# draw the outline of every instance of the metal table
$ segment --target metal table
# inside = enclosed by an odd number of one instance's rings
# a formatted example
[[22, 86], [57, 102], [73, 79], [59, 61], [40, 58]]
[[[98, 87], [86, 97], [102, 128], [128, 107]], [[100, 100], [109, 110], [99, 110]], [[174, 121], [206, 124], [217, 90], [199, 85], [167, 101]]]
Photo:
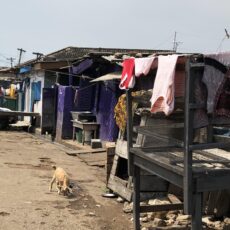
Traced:
[[71, 120], [73, 124], [73, 142], [76, 138], [75, 136], [76, 128], [78, 128], [82, 130], [82, 142], [84, 146], [85, 140], [85, 131], [93, 131], [94, 133], [94, 137], [95, 139], [97, 135], [97, 131], [99, 128], [100, 124], [95, 122], [84, 122], [76, 120]]

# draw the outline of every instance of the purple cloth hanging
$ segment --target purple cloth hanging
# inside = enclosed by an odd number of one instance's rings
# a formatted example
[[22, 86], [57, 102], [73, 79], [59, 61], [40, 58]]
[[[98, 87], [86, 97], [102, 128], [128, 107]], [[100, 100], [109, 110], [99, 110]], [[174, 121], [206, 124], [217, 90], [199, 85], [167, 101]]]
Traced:
[[85, 60], [81, 62], [81, 63], [76, 66], [73, 66], [72, 69], [72, 73], [75, 74], [80, 74], [90, 67], [91, 67], [91, 66], [93, 63], [92, 59], [85, 59]]
[[69, 113], [73, 110], [74, 90], [69, 86], [59, 86], [58, 91], [58, 96], [57, 115], [56, 133], [56, 137], [58, 141], [62, 139], [68, 139], [72, 138], [72, 125], [71, 118], [72, 120], [71, 113]]
[[97, 122], [100, 123], [100, 129], [99, 138], [104, 141], [114, 141], [117, 139], [118, 133], [118, 128], [115, 122], [114, 113], [114, 108], [117, 102], [118, 98], [116, 91], [117, 91], [117, 87], [113, 82], [109, 82], [107, 86], [101, 85], [100, 88], [100, 93], [98, 102], [97, 115], [96, 113], [97, 118]]

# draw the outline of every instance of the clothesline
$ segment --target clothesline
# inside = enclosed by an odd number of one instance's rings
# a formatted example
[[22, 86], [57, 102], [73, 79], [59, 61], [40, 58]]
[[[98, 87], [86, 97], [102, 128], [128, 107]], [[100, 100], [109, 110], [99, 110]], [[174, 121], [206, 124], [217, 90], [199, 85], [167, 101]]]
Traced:
[[144, 58], [130, 58], [123, 61], [123, 67], [121, 79], [119, 87], [122, 89], [126, 89], [133, 88], [135, 84], [135, 77], [139, 77], [148, 75], [148, 74], [152, 68], [156, 67], [156, 59], [158, 62], [157, 67], [157, 72], [153, 87], [153, 93], [151, 99], [151, 112], [155, 113], [158, 112], [163, 112], [167, 115], [173, 112], [174, 108], [174, 103], [175, 87], [174, 80], [176, 69], [177, 60], [180, 55], [176, 54], [171, 55], [163, 55]]
[[80, 78], [87, 79], [91, 80], [95, 78], [93, 78], [88, 76], [82, 75], [78, 75], [70, 73], [64, 73], [62, 72], [49, 70], [43, 69], [44, 70], [47, 72], [49, 72], [59, 74], [70, 76], [79, 77]]
[[[157, 68], [156, 74], [152, 89], [151, 108], [151, 112], [155, 113], [158, 112], [164, 112], [167, 116], [174, 111], [174, 102], [176, 97], [183, 97], [185, 88], [185, 71], [180, 69], [176, 69], [178, 63], [185, 65], [187, 57], [192, 55], [185, 54], [181, 55], [175, 54], [171, 55], [162, 55], [145, 58], [130, 58], [123, 61], [123, 66], [121, 80], [119, 85], [120, 89], [129, 89], [134, 87], [136, 77], [147, 76], [151, 69]], [[229, 66], [230, 60], [230, 52], [224, 53], [203, 55], [204, 70], [201, 77], [195, 81], [194, 96], [196, 103], [201, 104], [206, 104], [206, 107], [196, 110], [194, 114], [194, 121], [197, 123], [195, 128], [204, 127], [208, 122], [208, 116], [216, 117], [219, 116], [219, 118], [226, 117], [230, 118], [230, 70]], [[185, 58], [179, 59], [180, 56]]]

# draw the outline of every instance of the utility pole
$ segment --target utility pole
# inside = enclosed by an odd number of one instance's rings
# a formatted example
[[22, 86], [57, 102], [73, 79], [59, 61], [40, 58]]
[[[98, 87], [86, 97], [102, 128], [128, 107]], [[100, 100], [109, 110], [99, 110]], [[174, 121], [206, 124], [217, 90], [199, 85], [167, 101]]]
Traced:
[[7, 58], [7, 60], [10, 60], [11, 64], [11, 69], [13, 66], [13, 60], [14, 62], [15, 58], [10, 57], [12, 58]]
[[177, 32], [174, 33], [173, 46], [173, 51], [176, 52], [178, 47], [181, 42], [177, 42], [176, 40], [177, 34]]
[[226, 28], [225, 30], [226, 36], [229, 40], [230, 36], [228, 32]]
[[20, 65], [21, 61], [22, 53], [27, 51], [22, 49], [23, 48], [18, 48], [19, 52], [20, 50], [19, 57], [18, 65]]
[[36, 59], [40, 59], [43, 55], [42, 53], [36, 52], [31, 53], [35, 55], [36, 55]]

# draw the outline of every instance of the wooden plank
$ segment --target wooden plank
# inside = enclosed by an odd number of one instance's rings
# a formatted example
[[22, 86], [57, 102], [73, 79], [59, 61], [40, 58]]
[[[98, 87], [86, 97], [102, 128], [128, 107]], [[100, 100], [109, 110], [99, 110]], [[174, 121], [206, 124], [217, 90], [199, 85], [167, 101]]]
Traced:
[[173, 194], [168, 194], [167, 196], [171, 203], [174, 204], [183, 203], [179, 200], [181, 199], [179, 199]]
[[230, 137], [228, 136], [218, 135], [214, 135], [213, 137], [215, 142], [223, 142], [221, 143], [225, 142], [229, 142], [230, 141]]
[[127, 187], [128, 183], [127, 180], [124, 180], [114, 175], [111, 175], [110, 178], [112, 180], [117, 181], [122, 185], [125, 187]]
[[[137, 136], [136, 143], [138, 145], [143, 146], [144, 141], [145, 137], [143, 134], [139, 134], [139, 132]], [[140, 126], [145, 126], [148, 118], [148, 116], [142, 116], [141, 119]]]
[[100, 152], [102, 153], [92, 154], [81, 154], [77, 156], [84, 161], [87, 165], [92, 166], [104, 167], [106, 164], [106, 153], [104, 152]]
[[132, 197], [132, 190], [127, 188], [127, 186], [124, 186], [124, 181], [121, 179], [115, 176], [111, 177], [111, 174], [110, 176], [107, 187], [117, 194], [119, 195], [128, 201], [131, 201]]
[[218, 191], [210, 192], [209, 197], [208, 203], [207, 206], [207, 213], [208, 211], [209, 215], [214, 213], [215, 217], [220, 218], [228, 215], [230, 200], [230, 190], [220, 190]]
[[79, 154], [94, 153], [106, 152], [106, 149], [102, 148], [97, 148], [99, 149], [89, 149], [85, 150], [87, 149], [75, 150], [66, 151], [66, 154], [73, 156], [77, 156]]
[[140, 188], [141, 192], [165, 192], [169, 189], [168, 188], [169, 183], [166, 181], [155, 175], [141, 175], [140, 184]]
[[146, 125], [146, 123], [143, 123], [143, 126], [141, 122], [140, 125], [141, 126], [134, 126], [134, 131], [139, 132], [140, 132], [143, 130], [141, 129], [151, 131], [155, 129], [159, 129], [168, 128], [166, 129], [173, 128], [184, 128], [184, 123], [180, 122], [168, 123], [164, 123], [161, 121], [155, 120], [155, 121], [157, 124], [150, 123], [150, 125]]
[[115, 153], [121, 157], [126, 159], [128, 158], [127, 151], [128, 151], [127, 148], [127, 141], [126, 141], [119, 139], [118, 139], [116, 144]]
[[221, 142], [211, 143], [198, 144], [194, 145], [189, 145], [189, 149], [190, 151], [193, 150], [211, 149], [216, 148], [230, 148], [230, 141], [228, 142], [227, 142], [219, 143]]
[[174, 144], [178, 146], [179, 147], [183, 147], [183, 141], [180, 140], [172, 137], [169, 137], [165, 135], [160, 134], [150, 130], [146, 129], [142, 127], [139, 127], [138, 132], [139, 133], [147, 136], [151, 136], [150, 137], [155, 139], [161, 141], [166, 144]]
[[149, 212], [158, 212], [162, 211], [179, 210], [183, 210], [183, 203], [176, 203], [174, 204], [168, 204], [156, 205], [152, 205], [140, 206], [140, 210], [142, 213]]
[[112, 168], [110, 174], [115, 175], [116, 173], [118, 161], [119, 156], [117, 155], [115, 155], [114, 158]]
[[[226, 160], [228, 159], [224, 160], [193, 160], [192, 162], [193, 164], [197, 163], [201, 164], [199, 163], [205, 163], [210, 164], [214, 163], [225, 164], [229, 164], [230, 162], [230, 160]], [[173, 164], [178, 164], [183, 163], [183, 160], [170, 160], [170, 163]]]
[[[229, 181], [230, 173], [226, 171], [227, 172], [223, 171], [223, 175], [221, 177], [220, 175], [214, 176], [212, 175], [208, 177], [198, 178], [197, 179], [196, 186], [196, 190], [199, 192], [214, 191], [226, 189], [230, 189], [230, 185]], [[218, 169], [217, 171], [219, 171]]]
[[39, 113], [29, 112], [13, 111], [0, 111], [0, 116], [33, 116], [37, 117], [41, 115]]

